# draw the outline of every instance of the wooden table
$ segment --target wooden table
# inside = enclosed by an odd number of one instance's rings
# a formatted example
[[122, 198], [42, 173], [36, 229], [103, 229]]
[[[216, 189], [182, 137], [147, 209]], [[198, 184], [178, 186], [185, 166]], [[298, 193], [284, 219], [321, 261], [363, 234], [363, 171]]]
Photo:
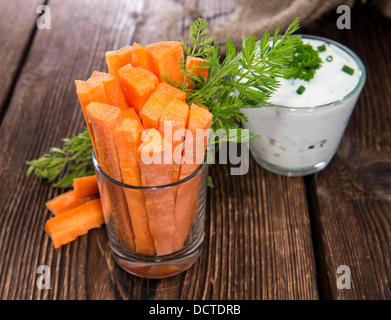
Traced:
[[[148, 34], [138, 33], [139, 23], [149, 23], [143, 20], [150, 5], [148, 1], [48, 1], [52, 15], [50, 30], [36, 28], [36, 9], [44, 0], [1, 1], [0, 8], [0, 67], [2, 78], [0, 89], [0, 257], [0, 299], [280, 299], [391, 299], [391, 248], [391, 23], [373, 9], [359, 5], [353, 9], [352, 30], [338, 30], [335, 23], [338, 16], [332, 13], [302, 29], [303, 33], [325, 36], [343, 43], [358, 53], [367, 67], [368, 79], [335, 158], [323, 172], [304, 178], [287, 178], [267, 172], [251, 160], [249, 173], [244, 176], [231, 176], [227, 165], [214, 165], [210, 171], [216, 187], [208, 190], [206, 235], [203, 253], [194, 266], [183, 274], [164, 280], [145, 280], [128, 274], [115, 264], [108, 246], [105, 228], [97, 229], [56, 251], [44, 230], [44, 225], [50, 214], [43, 204], [49, 199], [63, 192], [34, 177], [27, 178], [25, 161], [37, 158], [51, 147], [62, 145], [62, 139], [80, 131], [84, 123], [73, 84], [74, 79], [85, 79], [95, 70], [105, 70], [104, 52], [137, 41], [145, 45], [149, 42]], [[351, 271], [351, 290], [337, 289], [337, 267], [347, 265]], [[38, 289], [36, 284], [40, 264], [51, 268], [51, 289]], [[212, 7], [215, 13], [223, 6]]]

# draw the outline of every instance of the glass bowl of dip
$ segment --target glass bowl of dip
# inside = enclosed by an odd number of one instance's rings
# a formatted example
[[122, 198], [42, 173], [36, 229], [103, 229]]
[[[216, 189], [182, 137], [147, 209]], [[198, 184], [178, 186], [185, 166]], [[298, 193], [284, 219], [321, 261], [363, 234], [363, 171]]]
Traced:
[[[280, 79], [280, 86], [270, 99], [271, 106], [241, 110], [249, 120], [242, 125], [247, 129], [259, 135], [259, 139], [250, 140], [250, 151], [256, 162], [269, 171], [286, 176], [303, 176], [315, 173], [325, 168], [335, 155], [355, 106], [366, 80], [366, 71], [363, 62], [352, 50], [337, 42], [317, 36], [302, 35], [302, 42], [311, 44], [315, 50], [321, 48], [319, 55], [323, 61], [322, 66], [315, 72], [315, 77], [308, 82], [300, 79]], [[296, 91], [302, 86], [306, 89], [301, 94]]]

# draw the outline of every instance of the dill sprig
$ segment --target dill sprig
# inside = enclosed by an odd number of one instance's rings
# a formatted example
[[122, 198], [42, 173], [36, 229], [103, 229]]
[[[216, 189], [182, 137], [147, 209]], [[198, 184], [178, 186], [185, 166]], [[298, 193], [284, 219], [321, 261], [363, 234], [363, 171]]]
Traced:
[[72, 186], [73, 180], [75, 178], [94, 174], [94, 173], [91, 155], [92, 151], [92, 143], [87, 128], [84, 128], [82, 132], [78, 135], [74, 135], [70, 138], [63, 139], [64, 145], [63, 149], [55, 147], [50, 148], [49, 152], [35, 160], [27, 161], [26, 164], [29, 165], [27, 172], [27, 176], [29, 176], [33, 173], [41, 179], [45, 179], [52, 183], [62, 172], [68, 169], [67, 175], [66, 173], [59, 182], [54, 183], [53, 187], [64, 188], [68, 188]]

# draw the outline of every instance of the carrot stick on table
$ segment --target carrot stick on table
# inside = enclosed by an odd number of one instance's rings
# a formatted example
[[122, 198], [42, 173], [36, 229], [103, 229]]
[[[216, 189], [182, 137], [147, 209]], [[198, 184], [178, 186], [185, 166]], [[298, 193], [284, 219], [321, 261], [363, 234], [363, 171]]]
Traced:
[[[137, 150], [140, 144], [142, 127], [137, 120], [127, 118], [122, 120], [114, 130], [114, 135], [120, 163], [123, 183], [135, 186], [141, 186], [141, 181], [139, 160]], [[151, 234], [149, 227], [148, 215], [146, 210], [144, 193], [140, 190], [125, 188], [125, 194], [127, 201], [131, 218], [135, 238], [136, 252], [152, 255], [156, 253], [154, 244], [154, 240]]]
[[93, 196], [89, 196], [81, 197], [77, 196], [74, 190], [70, 190], [70, 191], [64, 193], [46, 202], [45, 204], [47, 208], [52, 214], [56, 216], [87, 202], [95, 198]]
[[[87, 116], [92, 126], [95, 137], [97, 150], [100, 155], [99, 164], [105, 173], [117, 181], [122, 182], [122, 178], [119, 160], [114, 139], [113, 130], [122, 118], [120, 109], [106, 104], [96, 103], [93, 102], [87, 106], [86, 110]], [[119, 237], [121, 238], [129, 249], [134, 250], [135, 246], [134, 237], [131, 220], [123, 189], [116, 185], [106, 182], [109, 195], [111, 207], [111, 213], [116, 226]]]
[[188, 120], [189, 108], [188, 104], [180, 100], [174, 99], [169, 104], [163, 112], [159, 122], [159, 132], [161, 133], [165, 140], [172, 144], [173, 152], [173, 169], [172, 182], [178, 181], [180, 168], [180, 164], [182, 159], [183, 143], [185, 136], [185, 132], [187, 125]]
[[73, 189], [75, 193], [78, 197], [85, 197], [90, 196], [99, 195], [99, 190], [97, 180], [97, 176], [95, 175], [91, 175], [93, 176], [87, 176], [73, 179]]
[[68, 243], [74, 240], [78, 237], [87, 233], [91, 229], [100, 227], [104, 222], [103, 214], [100, 199], [95, 199], [70, 210], [53, 218], [48, 220], [45, 225], [45, 230], [51, 238], [56, 249], [63, 245]]
[[[175, 233], [174, 218], [175, 192], [175, 188], [166, 188], [162, 189], [144, 190], [150, 230], [153, 237], [157, 255], [163, 255], [173, 253], [173, 242]], [[140, 169], [142, 186], [148, 187], [162, 185], [170, 184], [172, 179], [172, 172], [173, 168], [172, 161], [172, 146], [164, 140], [156, 129], [150, 129], [143, 140], [138, 149], [140, 164]]]
[[[183, 155], [179, 179], [183, 179], [196, 171], [204, 159], [212, 118], [212, 114], [205, 108], [192, 104], [190, 108], [184, 146]], [[183, 245], [188, 235], [194, 215], [197, 209], [198, 193], [201, 181], [199, 175], [179, 186], [176, 194], [175, 211], [175, 222], [176, 232], [174, 244], [174, 249], [179, 250]]]

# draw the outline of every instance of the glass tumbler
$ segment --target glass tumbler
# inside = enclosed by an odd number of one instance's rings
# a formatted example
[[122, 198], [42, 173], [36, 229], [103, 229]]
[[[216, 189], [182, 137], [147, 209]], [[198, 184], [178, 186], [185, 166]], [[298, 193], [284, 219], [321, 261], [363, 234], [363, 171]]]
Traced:
[[208, 166], [206, 161], [198, 167], [198, 169], [186, 178], [172, 184], [153, 187], [144, 187], [127, 185], [115, 180], [106, 174], [99, 165], [93, 152], [92, 158], [98, 181], [99, 189], [109, 242], [115, 260], [123, 269], [132, 274], [143, 278], [158, 279], [170, 277], [183, 272], [194, 264], [202, 252], [204, 233], [208, 172]]

